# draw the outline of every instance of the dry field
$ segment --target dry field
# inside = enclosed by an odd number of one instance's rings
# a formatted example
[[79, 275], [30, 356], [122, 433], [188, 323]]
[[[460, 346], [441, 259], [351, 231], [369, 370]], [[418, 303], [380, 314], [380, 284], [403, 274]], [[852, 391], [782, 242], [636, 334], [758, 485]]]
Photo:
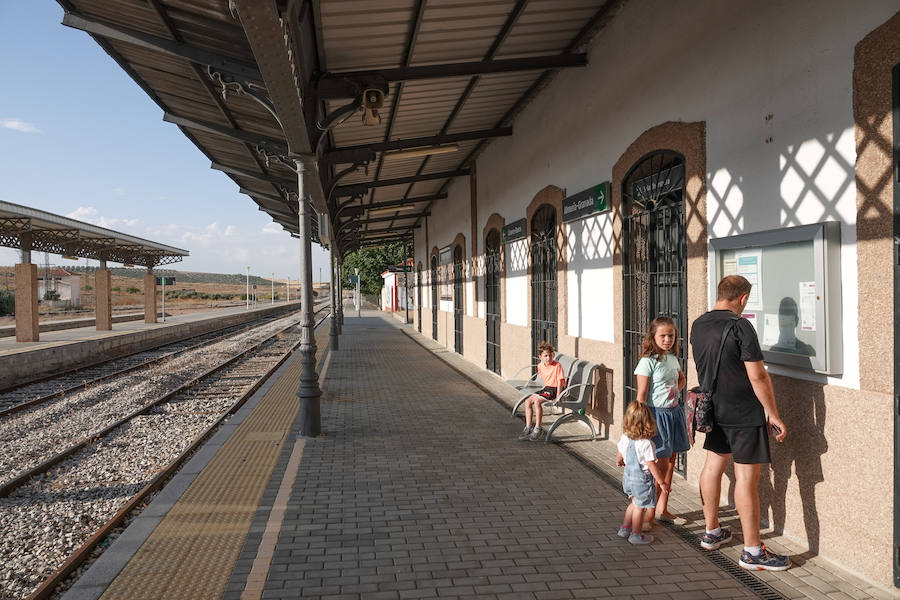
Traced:
[[[178, 283], [176, 274], [176, 285], [167, 287], [166, 314], [178, 314], [215, 308], [244, 305], [245, 284], [205, 283]], [[119, 314], [143, 311], [143, 280], [128, 277], [112, 276], [112, 296], [113, 314]], [[82, 279], [81, 300], [80, 310], [64, 310], [60, 308], [41, 307], [40, 322], [93, 316], [95, 299], [93, 275], [79, 273]], [[13, 267], [0, 267], [0, 289], [15, 290]], [[257, 284], [257, 299], [262, 304], [271, 302], [271, 284], [267, 281]], [[286, 299], [286, 286], [284, 280], [275, 280], [276, 301]], [[191, 293], [190, 291], [211, 296], [207, 298], [173, 298], [171, 292]], [[290, 297], [292, 301], [297, 298], [298, 289], [296, 279], [291, 282]], [[11, 316], [0, 316], [0, 326], [14, 323], [14, 318]], [[327, 296], [327, 284], [313, 288], [319, 293]], [[157, 286], [157, 304], [161, 308], [161, 286]], [[216, 294], [220, 294], [219, 300], [211, 297]]]

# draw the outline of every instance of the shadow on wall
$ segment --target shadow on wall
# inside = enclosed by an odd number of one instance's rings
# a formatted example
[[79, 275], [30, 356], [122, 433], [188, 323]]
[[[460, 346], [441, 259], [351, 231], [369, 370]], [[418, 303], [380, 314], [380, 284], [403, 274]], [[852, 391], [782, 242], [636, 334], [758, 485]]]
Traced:
[[605, 440], [609, 440], [610, 428], [615, 421], [615, 412], [614, 371], [601, 363], [595, 373], [595, 378], [592, 398], [587, 411], [588, 416], [595, 418], [599, 423], [599, 437]]
[[[774, 376], [776, 397], [790, 398], [790, 402], [779, 402], [779, 411], [790, 432], [784, 443], [770, 442], [772, 465], [763, 468], [760, 477], [760, 514], [763, 525], [771, 525], [775, 535], [783, 534], [785, 527], [790, 480], [794, 476], [799, 493], [803, 522], [809, 549], [808, 555], [818, 555], [820, 548], [820, 527], [815, 486], [825, 480], [822, 464], [822, 457], [828, 450], [828, 444], [825, 434], [826, 410], [823, 385], [806, 382], [801, 386], [791, 385], [790, 380]], [[729, 480], [729, 504], [734, 505], [734, 470], [730, 466], [727, 473]], [[795, 525], [792, 530], [799, 534]]]

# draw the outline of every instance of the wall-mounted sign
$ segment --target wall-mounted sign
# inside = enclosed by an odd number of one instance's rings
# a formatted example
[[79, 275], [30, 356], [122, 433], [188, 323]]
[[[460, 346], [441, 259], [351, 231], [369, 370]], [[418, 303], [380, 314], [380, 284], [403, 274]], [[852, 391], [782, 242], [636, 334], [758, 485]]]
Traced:
[[564, 199], [562, 204], [563, 214], [563, 222], [567, 222], [610, 210], [610, 182], [606, 181]]
[[525, 238], [526, 223], [526, 219], [523, 218], [506, 225], [502, 229], [502, 239], [503, 243], [507, 243]]
[[641, 202], [654, 201], [662, 195], [682, 189], [684, 186], [684, 164], [679, 164], [670, 168], [654, 173], [647, 177], [638, 180], [633, 183], [631, 193], [633, 199]]

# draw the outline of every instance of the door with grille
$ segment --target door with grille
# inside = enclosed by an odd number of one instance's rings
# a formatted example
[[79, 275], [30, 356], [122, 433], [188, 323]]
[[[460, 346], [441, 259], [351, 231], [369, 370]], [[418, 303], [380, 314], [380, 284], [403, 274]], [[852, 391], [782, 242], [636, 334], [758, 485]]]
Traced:
[[501, 358], [500, 349], [500, 290], [501, 262], [500, 257], [501, 239], [500, 230], [492, 229], [488, 234], [485, 245], [485, 289], [486, 311], [486, 368], [500, 375]]
[[557, 349], [557, 256], [556, 234], [557, 230], [556, 211], [551, 205], [542, 205], [532, 217], [531, 226], [530, 253], [531, 265], [531, 321], [532, 355], [536, 363], [538, 359], [537, 348], [541, 341], [547, 341]]
[[439, 304], [438, 289], [437, 258], [434, 254], [431, 258], [431, 291], [432, 325], [432, 336], [435, 341], [438, 339], [438, 323], [437, 319], [438, 315], [438, 302]]
[[[643, 158], [631, 169], [623, 184], [623, 322], [625, 406], [636, 398], [636, 385], [632, 373], [639, 359], [643, 337], [651, 320], [660, 315], [666, 315], [674, 320], [678, 329], [681, 352], [678, 357], [684, 369], [687, 347], [684, 337], [687, 330], [686, 263], [686, 249], [684, 207], [684, 161], [680, 155], [671, 151], [657, 151]], [[683, 453], [676, 458], [676, 471], [686, 476], [686, 459]]]
[[454, 348], [457, 353], [463, 354], [463, 279], [462, 247], [458, 245], [454, 248], [453, 257], [453, 287], [454, 319]]
[[420, 261], [416, 275], [416, 281], [417, 295], [416, 299], [417, 317], [417, 329], [420, 334], [422, 331], [422, 310], [423, 306], [422, 301], [422, 278], [423, 274]]

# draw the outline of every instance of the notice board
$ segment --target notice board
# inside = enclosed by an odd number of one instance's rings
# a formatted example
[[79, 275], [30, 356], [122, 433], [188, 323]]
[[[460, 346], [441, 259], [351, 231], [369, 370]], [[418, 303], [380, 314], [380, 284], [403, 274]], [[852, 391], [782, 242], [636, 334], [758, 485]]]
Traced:
[[709, 241], [714, 253], [715, 279], [711, 282], [713, 299], [718, 281], [728, 275], [742, 275], [753, 285], [743, 316], [755, 327], [766, 363], [783, 365], [826, 374], [840, 374], [842, 370], [840, 241], [840, 225], [837, 221], [715, 239]]

